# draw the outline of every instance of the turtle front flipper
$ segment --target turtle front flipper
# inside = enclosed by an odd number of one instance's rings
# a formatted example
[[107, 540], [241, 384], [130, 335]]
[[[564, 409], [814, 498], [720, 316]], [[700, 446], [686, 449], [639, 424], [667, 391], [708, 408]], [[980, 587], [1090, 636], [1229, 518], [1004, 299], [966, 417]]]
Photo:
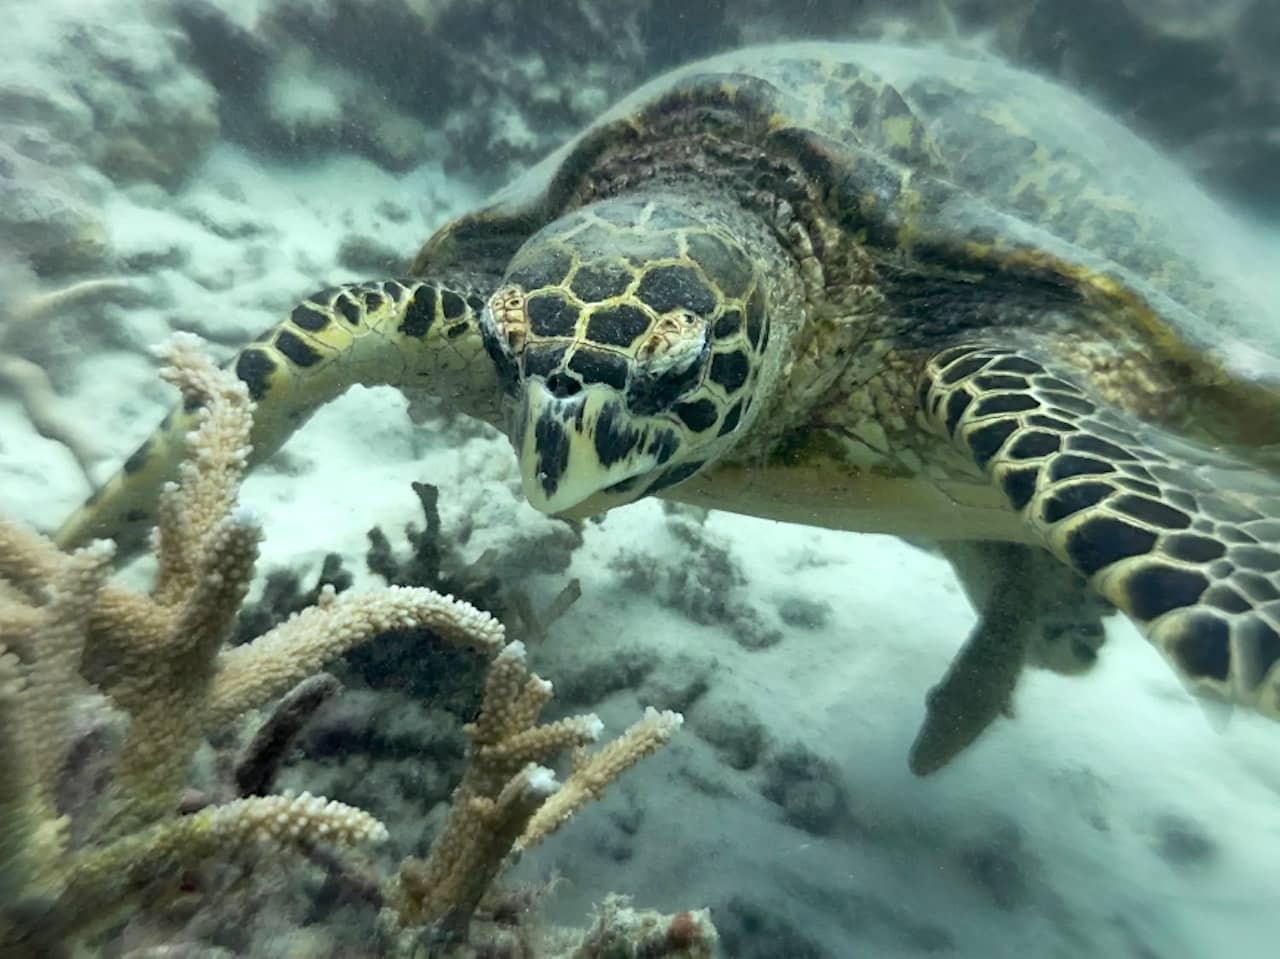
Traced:
[[[255, 400], [250, 467], [272, 455], [318, 408], [354, 385], [393, 385], [436, 394], [468, 414], [494, 423], [499, 415], [500, 394], [494, 365], [485, 348], [479, 323], [487, 291], [420, 280], [360, 284], [329, 289], [304, 299], [284, 321], [265, 332], [228, 362]], [[174, 476], [185, 453], [186, 436], [195, 428], [200, 410], [176, 407], [112, 477], [64, 522], [55, 536], [60, 547], [72, 549], [95, 537], [115, 538], [121, 556], [141, 549], [153, 524], [160, 488]]]
[[1055, 556], [1087, 579], [1093, 588], [1128, 614], [1173, 664], [1193, 691], [1249, 706], [1275, 719], [1280, 717], [1280, 484], [1257, 468], [1196, 449], [1130, 415], [1107, 406], [1030, 355], [997, 347], [957, 347], [939, 353], [925, 367], [918, 396], [928, 425], [944, 433], [982, 468]]

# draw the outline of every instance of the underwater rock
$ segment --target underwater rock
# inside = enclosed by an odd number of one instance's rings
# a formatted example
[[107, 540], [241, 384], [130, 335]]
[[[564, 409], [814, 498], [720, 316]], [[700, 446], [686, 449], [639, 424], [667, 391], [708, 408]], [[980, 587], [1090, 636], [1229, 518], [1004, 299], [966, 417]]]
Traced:
[[743, 609], [733, 625], [733, 639], [745, 650], [760, 650], [774, 646], [783, 639], [782, 631], [767, 625], [752, 608]]
[[[1218, 187], [1280, 213], [1280, 193], [1273, 175], [1280, 151], [1275, 132], [1280, 125], [1280, 78], [1275, 69], [1275, 51], [1280, 43], [1280, 18], [1269, 0], [1231, 0], [1210, 6], [1196, 0], [1086, 0], [1082, 2], [1044, 0], [1026, 5], [1031, 11], [1010, 52], [1028, 63], [1084, 88], [1138, 129], [1172, 148], [1199, 173]], [[1270, 37], [1269, 55], [1260, 57], [1258, 52]]]
[[961, 863], [975, 883], [986, 892], [997, 907], [1007, 911], [1026, 905], [1031, 901], [1030, 881], [1035, 864], [1023, 841], [1022, 834], [1016, 824], [1009, 822], [991, 831], [981, 844], [972, 845], [962, 851], [960, 857]]
[[[190, 245], [163, 234], [144, 233], [140, 231], [116, 244], [117, 260], [124, 271], [138, 275], [145, 275], [156, 279], [166, 271], [181, 271], [191, 265], [192, 253]], [[172, 305], [171, 299], [164, 305]]]
[[403, 273], [404, 251], [387, 244], [376, 237], [364, 234], [347, 234], [339, 244], [336, 255], [337, 262], [343, 267], [358, 275], [377, 276], [393, 276]]
[[[257, 15], [222, 13], [212, 3], [185, 0], [174, 17], [190, 39], [193, 62], [224, 97], [221, 109], [231, 136], [253, 149], [288, 151], [331, 148], [360, 153], [391, 170], [406, 170], [430, 156], [454, 174], [494, 186], [536, 161], [637, 83], [668, 67], [743, 44], [790, 39], [892, 39], [994, 53], [1063, 80], [1099, 99], [1107, 108], [1174, 152], [1220, 190], [1271, 212], [1280, 212], [1280, 193], [1272, 174], [1280, 154], [1280, 79], [1273, 66], [1280, 25], [1272, 0], [1232, 0], [1209, 8], [1197, 0], [1033, 0], [865, 0], [852, 19], [843, 0], [813, 0], [800, 6], [768, 0], [698, 5], [662, 0], [620, 7], [595, 0], [548, 0], [532, 18], [513, 0], [416, 2], [412, 0], [266, 0]], [[478, 37], [482, 48], [456, 42], [457, 37]]]
[[660, 710], [669, 709], [682, 712], [688, 708], [707, 691], [714, 668], [712, 663], [682, 653], [662, 659], [638, 691], [642, 705], [650, 705]]
[[[640, 11], [624, 7], [604, 10], [578, 0], [547, 0], [534, 16], [511, 0], [487, 3], [329, 0], [279, 0], [265, 5], [255, 29], [283, 52], [298, 47], [300, 37], [323, 68], [307, 71], [308, 88], [325, 87], [337, 105], [344, 144], [393, 170], [422, 161], [427, 145], [412, 135], [416, 127], [445, 132], [429, 144], [448, 170], [495, 185], [536, 160], [594, 116], [613, 98], [639, 81], [647, 64], [639, 27]], [[480, 38], [481, 48], [456, 41], [459, 37]]]
[[838, 769], [833, 763], [820, 757], [805, 744], [796, 742], [780, 749], [766, 760], [764, 768], [765, 778], [762, 790], [764, 796], [782, 807], [787, 822], [814, 835], [825, 835], [846, 810], [845, 799], [839, 783]]
[[1158, 856], [1171, 867], [1184, 869], [1204, 866], [1214, 861], [1220, 853], [1217, 844], [1201, 824], [1176, 813], [1167, 813], [1157, 816], [1154, 822], [1153, 846]]
[[805, 935], [797, 924], [763, 904], [743, 896], [733, 896], [717, 913], [718, 927], [728, 955], [740, 959], [777, 959], [782, 956], [792, 959], [834, 959], [831, 955], [816, 942]]
[[619, 551], [610, 562], [610, 568], [618, 575], [620, 587], [629, 592], [652, 592], [664, 605], [700, 625], [723, 627], [743, 649], [758, 650], [774, 645], [782, 639], [782, 632], [766, 624], [742, 590], [748, 579], [724, 538], [705, 528], [706, 512], [668, 505], [664, 508], [667, 529], [679, 545], [682, 561], [677, 564], [665, 562], [649, 552], [628, 549]]
[[553, 676], [557, 706], [574, 708], [595, 704], [613, 692], [636, 688], [661, 660], [657, 650], [637, 646], [625, 647], [591, 642], [589, 636], [582, 636], [570, 651], [561, 651], [562, 643], [545, 651], [555, 663], [546, 666], [547, 675]]
[[273, 229], [261, 219], [260, 214], [240, 198], [226, 195], [220, 190], [203, 190], [193, 194], [187, 194], [175, 209], [180, 214], [221, 239], [232, 241], [243, 241], [271, 235]]
[[268, 41], [235, 19], [235, 13], [216, 0], [178, 0], [172, 7], [174, 19], [186, 35], [190, 61], [224, 97], [224, 104], [233, 103], [242, 98], [252, 97], [265, 81], [274, 52]]
[[789, 627], [816, 630], [824, 628], [830, 620], [832, 613], [831, 605], [826, 602], [798, 596], [792, 596], [777, 600], [777, 612], [781, 621]]
[[689, 716], [690, 729], [698, 736], [713, 746], [728, 765], [737, 770], [749, 769], [758, 762], [766, 742], [766, 729], [755, 710], [744, 701], [719, 698], [713, 693], [698, 702]]
[[68, 149], [71, 144], [85, 144], [93, 134], [93, 115], [87, 105], [64, 86], [56, 83], [35, 84], [16, 77], [0, 82], [0, 117], [4, 118], [2, 126], [4, 143], [12, 145], [25, 155], [48, 163], [50, 157], [36, 155], [41, 140], [45, 140], [44, 151], [54, 149], [57, 143]]

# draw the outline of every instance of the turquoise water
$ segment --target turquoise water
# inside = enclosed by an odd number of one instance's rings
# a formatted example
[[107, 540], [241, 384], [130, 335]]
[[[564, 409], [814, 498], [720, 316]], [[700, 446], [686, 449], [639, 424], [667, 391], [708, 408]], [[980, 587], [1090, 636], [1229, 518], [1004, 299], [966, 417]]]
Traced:
[[[259, 844], [225, 841], [159, 858], [114, 846], [106, 882], [93, 878], [94, 855], [141, 827], [114, 819], [130, 780], [120, 764], [141, 730], [177, 730], [200, 709], [219, 638], [157, 680], [150, 703], [172, 696], [149, 728], [118, 691], [159, 661], [88, 627], [50, 631], [48, 577], [0, 535], [0, 578], [29, 590], [1, 595], [0, 749], [0, 956], [101, 956], [720, 955], [731, 957], [975, 956], [1262, 957], [1274, 948], [1280, 776], [1273, 719], [1194, 696], [1124, 614], [1106, 615], [1097, 663], [1082, 676], [1026, 669], [1004, 714], [938, 773], [916, 777], [907, 762], [927, 700], [976, 622], [972, 605], [948, 564], [925, 544], [648, 499], [584, 520], [549, 518], [529, 507], [513, 446], [495, 427], [459, 413], [429, 380], [420, 391], [358, 383], [318, 411], [244, 481], [233, 521], [261, 531], [255, 579], [219, 660], [316, 599], [320, 582], [349, 598], [397, 583], [452, 593], [498, 616], [554, 691], [543, 720], [595, 715], [608, 742], [655, 707], [684, 717], [662, 745], [537, 847], [506, 860], [470, 925], [453, 916], [426, 924], [396, 919], [397, 875], [407, 857], [427, 857], [468, 760], [464, 727], [481, 709], [486, 662], [425, 631], [390, 631], [322, 665], [337, 682], [316, 693], [279, 751], [249, 745], [303, 669], [242, 716], [196, 723], [144, 825], [175, 830], [251, 793], [238, 768], [265, 774], [260, 793], [311, 792], [365, 811], [386, 827], [382, 839], [332, 848], [333, 832]], [[1202, 316], [1199, 346], [1265, 382], [1275, 296], [1273, 126], [1280, 87], [1267, 39], [1280, 35], [1273, 4], [907, 4], [888, 15], [878, 4], [631, 5], [265, 0], [133, 4], [102, 0], [25, 9], [10, 22], [0, 74], [0, 515], [49, 534], [150, 435], [176, 402], [149, 348], [183, 330], [221, 363], [324, 287], [402, 277], [423, 239], [524, 173], [630, 90], [667, 68], [742, 45], [785, 39], [885, 40], [1020, 65], [1086, 95], [1205, 188], [1150, 189], [1156, 165], [1094, 171], [1101, 182], [1134, 182], [1170, 223], [1237, 312]], [[615, 893], [651, 914], [619, 934], [640, 952], [607, 952], [601, 931], [631, 921], [605, 902]], [[147, 554], [116, 574], [121, 586], [147, 591], [158, 567]], [[464, 333], [438, 369], [487, 355]], [[1093, 628], [1080, 591], [1064, 579], [1062, 606]], [[569, 750], [535, 757], [573, 784]], [[1078, 145], [1082, 156], [1123, 156], [1124, 141]], [[77, 652], [41, 673], [54, 640]], [[866, 516], [860, 502], [830, 504]]]

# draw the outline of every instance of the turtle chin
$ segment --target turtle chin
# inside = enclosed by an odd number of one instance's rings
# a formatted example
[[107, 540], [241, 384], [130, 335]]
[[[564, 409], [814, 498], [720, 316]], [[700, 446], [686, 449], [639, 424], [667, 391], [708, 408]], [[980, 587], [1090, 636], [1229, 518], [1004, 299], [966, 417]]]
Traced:
[[646, 477], [659, 473], [679, 448], [679, 436], [671, 426], [652, 418], [637, 418], [628, 413], [622, 397], [615, 389], [601, 385], [587, 385], [570, 396], [554, 396], [540, 377], [527, 379], [516, 414], [514, 437], [524, 492], [530, 504], [543, 513], [573, 517], [592, 515], [637, 499], [647, 491]]

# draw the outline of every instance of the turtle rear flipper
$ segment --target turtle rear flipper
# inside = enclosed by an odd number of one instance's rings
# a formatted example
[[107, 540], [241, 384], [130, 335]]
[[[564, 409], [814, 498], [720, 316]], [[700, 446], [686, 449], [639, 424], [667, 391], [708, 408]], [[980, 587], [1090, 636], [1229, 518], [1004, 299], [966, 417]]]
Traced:
[[1093, 668], [1106, 637], [1102, 620], [1110, 605], [1088, 589], [1083, 581], [1039, 546], [980, 540], [947, 540], [934, 546], [951, 563], [978, 618], [943, 679], [927, 693], [925, 718], [910, 751], [909, 766], [919, 776], [940, 770], [971, 744], [1001, 715], [1012, 716], [1014, 691], [1025, 664], [1076, 676]]
[[1248, 706], [1280, 720], [1280, 523], [1273, 519], [1280, 488], [1253, 469], [1221, 460], [1216, 467], [1183, 451], [1183, 443], [1132, 416], [1107, 406], [1033, 357], [1014, 350], [962, 346], [941, 352], [926, 365], [919, 394], [926, 420], [974, 458], [1056, 557], [1087, 579], [1093, 588], [1130, 615], [1196, 692]]
[[[495, 422], [500, 400], [495, 369], [484, 346], [479, 321], [486, 300], [478, 290], [454, 289], [427, 281], [411, 280], [359, 284], [328, 289], [303, 300], [282, 322], [263, 333], [228, 362], [255, 401], [249, 465], [260, 463], [277, 450], [318, 408], [355, 385], [395, 385], [435, 393], [471, 415]], [[141, 549], [153, 524], [161, 486], [173, 479], [186, 454], [186, 437], [197, 425], [201, 409], [177, 406], [158, 428], [92, 496], [63, 523], [55, 537], [62, 549], [73, 549], [98, 536], [116, 539], [119, 557]]]
[[977, 739], [997, 717], [1011, 713], [1013, 693], [1039, 626], [1035, 582], [1030, 596], [1018, 559], [1024, 559], [1029, 549], [1023, 545], [979, 541], [943, 544], [943, 552], [954, 565], [979, 618], [942, 680], [926, 696], [926, 716], [911, 748], [908, 761], [911, 771], [922, 776], [939, 770]]

